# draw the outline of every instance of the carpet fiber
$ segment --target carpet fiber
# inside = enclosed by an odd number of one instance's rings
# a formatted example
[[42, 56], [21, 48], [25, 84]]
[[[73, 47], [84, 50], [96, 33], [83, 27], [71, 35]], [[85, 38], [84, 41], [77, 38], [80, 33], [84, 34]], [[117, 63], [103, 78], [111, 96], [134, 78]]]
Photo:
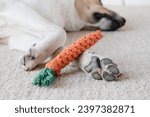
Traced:
[[[115, 32], [104, 32], [105, 38], [90, 49], [103, 57], [104, 56], [111, 58], [114, 62], [118, 64], [122, 75], [119, 81], [111, 82], [102, 81], [98, 81], [88, 77], [87, 75], [80, 71], [78, 71], [74, 66], [69, 66], [63, 70], [63, 75], [57, 79], [53, 86], [41, 88], [32, 85], [31, 83], [34, 78], [36, 73], [44, 66], [42, 65], [40, 66], [33, 71], [29, 72], [26, 72], [21, 69], [18, 60], [19, 56], [23, 54], [22, 52], [11, 50], [5, 45], [0, 45], [0, 99], [51, 99], [59, 99], [57, 100], [66, 99], [95, 99], [93, 100], [100, 99], [150, 99], [150, 17], [148, 14], [150, 7], [119, 7], [115, 8], [112, 8], [122, 15], [127, 19], [127, 23], [125, 27]], [[67, 45], [85, 34], [90, 33], [85, 31], [68, 33], [68, 38]]]

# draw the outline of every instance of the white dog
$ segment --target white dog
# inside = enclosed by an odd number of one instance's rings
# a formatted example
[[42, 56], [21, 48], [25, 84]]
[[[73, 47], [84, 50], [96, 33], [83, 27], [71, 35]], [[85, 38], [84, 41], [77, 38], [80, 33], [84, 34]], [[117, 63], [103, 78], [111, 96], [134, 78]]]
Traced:
[[[116, 30], [121, 27], [125, 24], [125, 19], [114, 12], [105, 8], [102, 4], [100, 0], [0, 0], [0, 40], [5, 38], [9, 39], [9, 45], [12, 49], [16, 49], [26, 51], [26, 52], [21, 58], [21, 63], [24, 69], [27, 71], [31, 70], [41, 63], [50, 56], [54, 56], [63, 49], [66, 41], [66, 31], [78, 31], [82, 29], [89, 29], [93, 30], [96, 29], [100, 29], [106, 31]], [[107, 80], [112, 80], [116, 79], [116, 78], [119, 73], [119, 71], [115, 64], [110, 59], [106, 58], [102, 58], [102, 59], [98, 56], [94, 54], [89, 52], [85, 52], [79, 58], [77, 62], [79, 68], [92, 77], [96, 79], [101, 79], [103, 78]]]

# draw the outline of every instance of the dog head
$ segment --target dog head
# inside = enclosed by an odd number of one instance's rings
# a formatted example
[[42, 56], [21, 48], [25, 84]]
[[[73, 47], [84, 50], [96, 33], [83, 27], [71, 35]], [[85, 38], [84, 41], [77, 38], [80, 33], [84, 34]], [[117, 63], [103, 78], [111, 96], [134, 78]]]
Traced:
[[104, 31], [113, 31], [118, 29], [125, 25], [126, 21], [125, 18], [121, 17], [120, 15], [115, 12], [104, 7], [101, 1], [102, 0], [75, 0], [75, 6], [79, 15], [82, 21], [83, 20], [85, 22], [85, 26], [84, 29], [100, 29]]

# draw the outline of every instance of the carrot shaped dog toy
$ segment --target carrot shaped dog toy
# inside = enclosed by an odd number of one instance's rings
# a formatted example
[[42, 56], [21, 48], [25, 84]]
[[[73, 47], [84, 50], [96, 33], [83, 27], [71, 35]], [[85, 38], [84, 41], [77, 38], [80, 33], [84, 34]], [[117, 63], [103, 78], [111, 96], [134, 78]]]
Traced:
[[85, 36], [73, 43], [67, 48], [65, 49], [53, 59], [53, 60], [46, 64], [45, 69], [44, 69], [38, 74], [37, 75], [35, 79], [34, 78], [33, 83], [34, 85], [43, 86], [48, 86], [54, 82], [57, 76], [59, 76], [62, 69], [66, 66], [71, 62], [73, 61], [86, 50], [88, 49], [101, 39], [103, 38], [103, 36], [100, 30], [97, 31], [92, 33]]

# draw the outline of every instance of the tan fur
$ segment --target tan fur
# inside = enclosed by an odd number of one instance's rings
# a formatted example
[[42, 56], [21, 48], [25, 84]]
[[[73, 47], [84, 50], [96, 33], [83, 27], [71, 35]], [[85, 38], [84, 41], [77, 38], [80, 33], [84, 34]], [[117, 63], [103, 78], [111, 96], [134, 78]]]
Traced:
[[93, 17], [93, 13], [97, 12], [106, 14], [111, 15], [112, 15], [111, 11], [107, 9], [104, 7], [103, 6], [100, 0], [75, 0], [75, 6], [80, 17], [83, 21], [91, 23], [95, 23], [95, 20], [94, 22], [92, 15]]

